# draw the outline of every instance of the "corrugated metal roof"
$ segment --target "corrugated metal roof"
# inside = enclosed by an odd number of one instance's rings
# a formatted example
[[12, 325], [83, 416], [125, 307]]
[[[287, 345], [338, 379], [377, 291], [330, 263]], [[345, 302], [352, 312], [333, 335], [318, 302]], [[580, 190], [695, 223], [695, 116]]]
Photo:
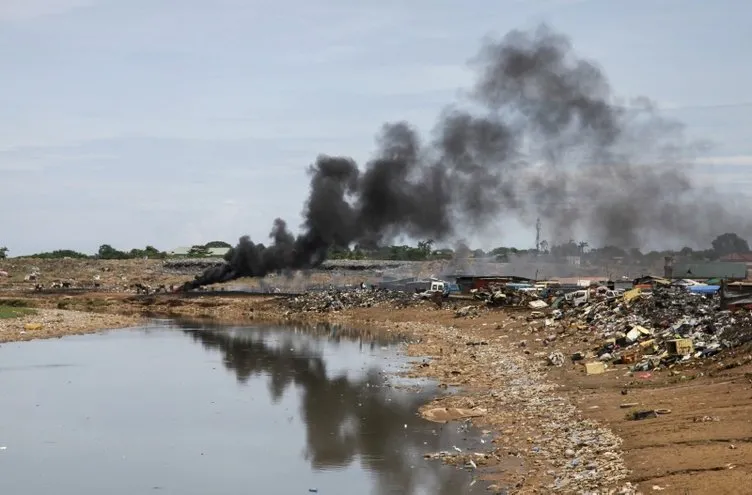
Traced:
[[229, 252], [230, 248], [224, 247], [211, 247], [213, 248], [208, 248], [208, 253], [211, 257], [212, 256], [222, 257]]
[[191, 248], [190, 246], [182, 246], [174, 249], [168, 252], [168, 254], [173, 255], [186, 255], [190, 252]]
[[747, 268], [746, 263], [728, 262], [708, 262], [706, 263], [683, 263], [674, 265], [672, 273], [673, 278], [707, 279], [712, 278], [737, 279], [745, 279], [747, 274]]

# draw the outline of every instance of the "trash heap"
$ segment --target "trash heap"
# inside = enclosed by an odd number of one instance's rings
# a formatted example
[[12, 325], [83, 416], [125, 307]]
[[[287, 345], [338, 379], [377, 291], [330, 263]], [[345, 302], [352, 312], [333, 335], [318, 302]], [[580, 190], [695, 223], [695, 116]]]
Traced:
[[[736, 347], [752, 340], [752, 312], [745, 310], [734, 312], [720, 309], [720, 297], [691, 294], [682, 288], [657, 288], [650, 294], [641, 292], [637, 289], [625, 293], [623, 297], [607, 301], [598, 302], [567, 311], [564, 316], [571, 326], [601, 332], [605, 340], [596, 352], [600, 361], [633, 365], [634, 371], [644, 371], [695, 358], [709, 357], [724, 349]], [[572, 358], [577, 360], [585, 358], [579, 353]]]
[[533, 301], [538, 301], [543, 302], [539, 297], [537, 293], [532, 291], [523, 291], [500, 284], [490, 284], [487, 289], [474, 289], [470, 292], [476, 300], [484, 301], [487, 306], [497, 307], [501, 306], [520, 307], [535, 307], [537, 308], [544, 307], [547, 305], [529, 305]]
[[360, 307], [373, 307], [386, 304], [405, 306], [421, 302], [414, 294], [401, 291], [362, 289], [331, 289], [323, 291], [310, 291], [288, 300], [287, 305], [290, 310], [298, 312], [328, 312]]

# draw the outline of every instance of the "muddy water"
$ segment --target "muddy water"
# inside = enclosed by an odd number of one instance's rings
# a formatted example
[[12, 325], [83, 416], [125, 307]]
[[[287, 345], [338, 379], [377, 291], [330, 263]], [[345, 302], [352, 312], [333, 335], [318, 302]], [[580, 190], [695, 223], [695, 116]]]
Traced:
[[240, 328], [162, 325], [142, 329], [43, 341], [7, 344], [0, 347], [0, 493], [5, 495], [90, 494], [287, 494], [485, 494], [481, 482], [473, 485], [468, 472], [423, 459], [423, 453], [456, 447], [476, 449], [481, 445], [455, 424], [444, 426], [426, 422], [414, 414], [418, 406], [436, 392], [425, 387], [420, 391], [392, 387], [389, 371], [400, 365], [391, 343], [352, 339], [333, 330], [306, 331], [276, 327]]

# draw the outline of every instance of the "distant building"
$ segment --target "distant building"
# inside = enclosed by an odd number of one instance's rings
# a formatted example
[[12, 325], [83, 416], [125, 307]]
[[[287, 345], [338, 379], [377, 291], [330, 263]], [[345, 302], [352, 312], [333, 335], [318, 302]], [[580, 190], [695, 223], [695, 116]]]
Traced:
[[747, 279], [752, 279], [752, 253], [734, 253], [720, 258], [720, 261], [724, 262], [728, 262], [745, 263], [747, 267]]
[[566, 260], [567, 264], [575, 266], [580, 266], [581, 264], [581, 257], [579, 256], [566, 256]]
[[[225, 256], [230, 250], [230, 248], [224, 247], [214, 247], [206, 249], [206, 257], [217, 257], [221, 258]], [[167, 252], [168, 256], [182, 257], [186, 257], [190, 256], [192, 248], [191, 246], [182, 246]]]
[[672, 270], [672, 278], [677, 279], [690, 279], [699, 280], [719, 278], [723, 279], [742, 280], [747, 279], [747, 264], [743, 262], [721, 262], [693, 263], [675, 263]]
[[189, 252], [190, 252], [191, 248], [190, 246], [185, 246], [181, 247], [178, 247], [166, 253], [170, 256], [188, 256]]
[[213, 248], [208, 248], [208, 256], [213, 257], [223, 257], [229, 252], [231, 248], [223, 247], [211, 247]]
[[552, 279], [562, 285], [578, 285], [584, 287], [588, 287], [592, 285], [601, 285], [606, 284], [609, 279], [609, 276], [578, 276], [574, 277], [557, 277]]

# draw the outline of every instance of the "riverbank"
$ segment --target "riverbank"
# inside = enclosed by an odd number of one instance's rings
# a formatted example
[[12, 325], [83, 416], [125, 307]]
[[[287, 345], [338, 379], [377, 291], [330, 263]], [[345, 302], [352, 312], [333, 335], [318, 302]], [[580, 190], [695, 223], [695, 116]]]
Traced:
[[137, 325], [143, 320], [139, 317], [132, 315], [93, 313], [88, 311], [76, 311], [60, 309], [37, 308], [22, 306], [4, 306], [0, 299], [0, 309], [7, 309], [0, 320], [0, 343], [62, 337], [68, 335], [73, 335], [98, 332], [102, 330], [131, 327]]
[[[635, 483], [640, 492], [737, 494], [750, 475], [750, 414], [752, 410], [752, 370], [744, 352], [689, 368], [641, 374], [629, 372], [627, 367], [612, 366], [602, 375], [586, 375], [581, 365], [567, 361], [562, 367], [548, 366], [546, 355], [555, 350], [569, 356], [573, 350], [591, 346], [587, 336], [568, 330], [551, 335], [527, 318], [528, 312], [509, 312], [479, 308], [468, 317], [456, 317], [457, 302], [440, 309], [428, 302], [405, 306], [388, 301], [332, 312], [294, 311], [286, 298], [270, 296], [257, 297], [205, 296], [188, 298], [171, 295], [140, 297], [124, 294], [94, 292], [74, 295], [25, 294], [22, 299], [46, 314], [66, 313], [89, 316], [55, 327], [81, 331], [104, 324], [111, 317], [134, 321], [152, 316], [201, 319], [225, 322], [289, 322], [338, 324], [371, 332], [399, 333], [412, 339], [407, 353], [431, 359], [419, 359], [410, 375], [432, 378], [447, 386], [462, 386], [462, 394], [441, 398], [421, 409], [424, 415], [436, 421], [469, 414], [476, 425], [496, 434], [491, 456], [474, 459], [483, 477], [516, 493], [633, 493], [628, 483]], [[626, 416], [633, 409], [668, 409], [670, 413], [635, 422]], [[448, 461], [464, 464], [465, 452]], [[50, 332], [39, 336], [60, 336]]]

